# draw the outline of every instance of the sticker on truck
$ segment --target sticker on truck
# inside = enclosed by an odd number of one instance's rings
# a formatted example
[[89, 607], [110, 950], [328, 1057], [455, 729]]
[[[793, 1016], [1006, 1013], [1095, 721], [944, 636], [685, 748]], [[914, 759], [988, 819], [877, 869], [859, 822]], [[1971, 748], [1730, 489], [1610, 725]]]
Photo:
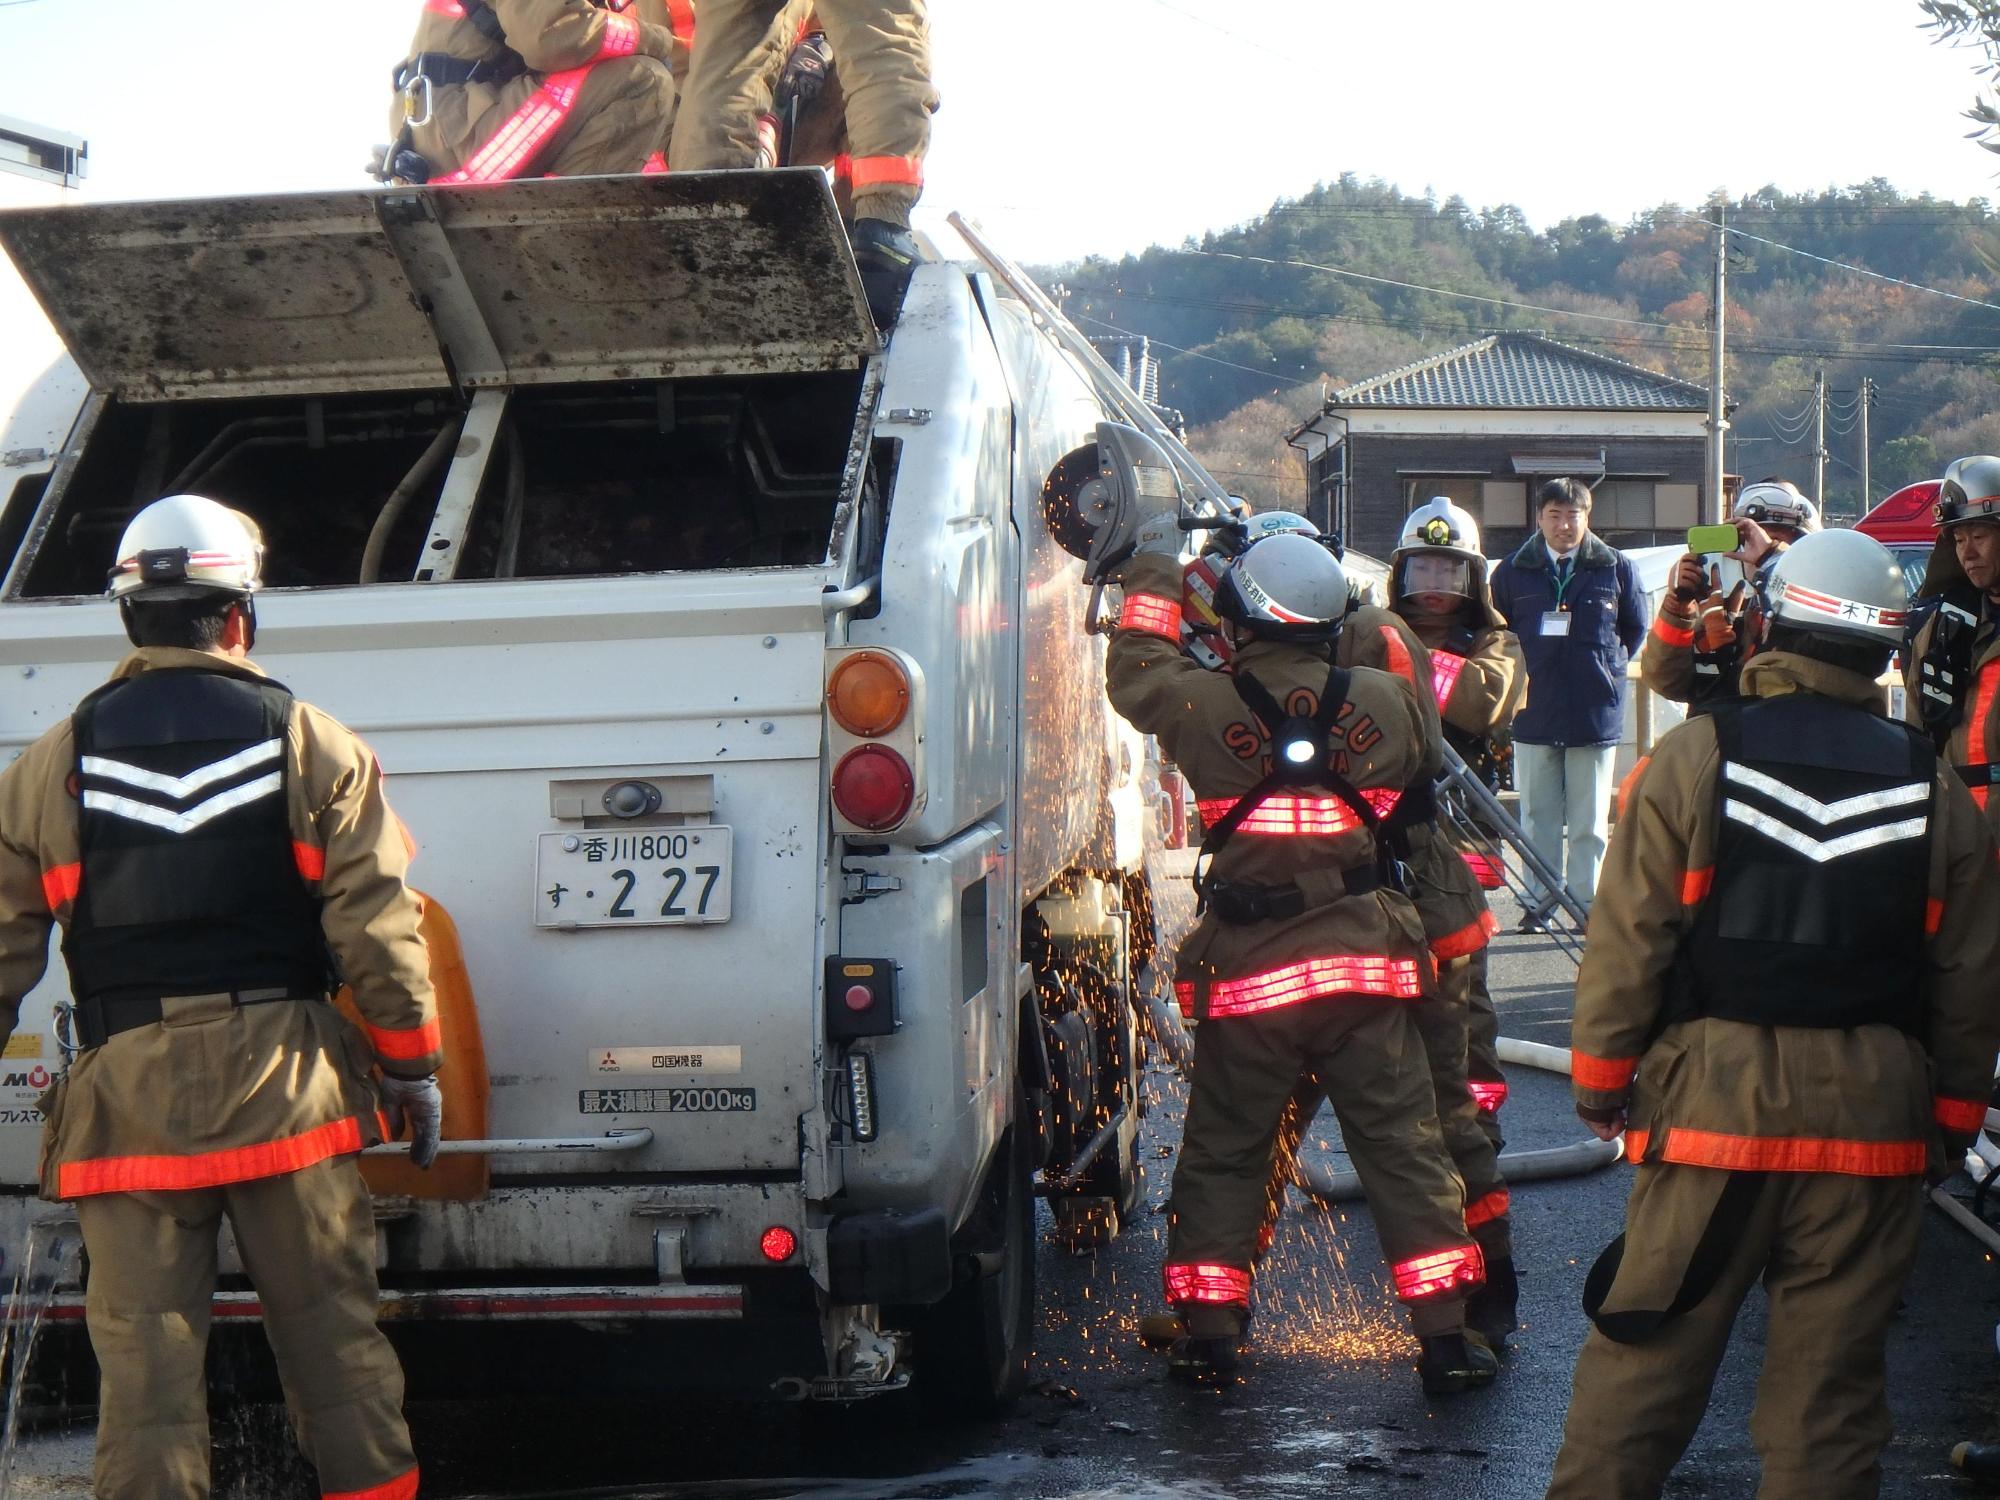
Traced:
[[742, 1072], [742, 1050], [740, 1046], [701, 1047], [697, 1046], [596, 1048], [588, 1054], [590, 1068], [601, 1075], [631, 1072], [687, 1071], [710, 1075], [736, 1074]]
[[579, 1093], [579, 1112], [583, 1114], [705, 1113], [753, 1112], [757, 1109], [755, 1088], [672, 1087], [665, 1088], [585, 1089]]
[[716, 924], [730, 920], [732, 842], [730, 827], [704, 824], [697, 828], [641, 833], [543, 833], [537, 836], [534, 920], [537, 927], [560, 928]]

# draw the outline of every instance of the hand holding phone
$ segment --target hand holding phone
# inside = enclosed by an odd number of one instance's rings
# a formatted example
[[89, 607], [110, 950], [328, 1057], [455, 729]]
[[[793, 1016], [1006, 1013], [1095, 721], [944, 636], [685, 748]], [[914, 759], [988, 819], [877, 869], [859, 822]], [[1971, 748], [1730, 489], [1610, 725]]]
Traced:
[[1733, 524], [1699, 525], [1689, 528], [1687, 534], [1687, 544], [1689, 552], [1700, 555], [1732, 553], [1738, 549], [1740, 542], [1738, 530]]

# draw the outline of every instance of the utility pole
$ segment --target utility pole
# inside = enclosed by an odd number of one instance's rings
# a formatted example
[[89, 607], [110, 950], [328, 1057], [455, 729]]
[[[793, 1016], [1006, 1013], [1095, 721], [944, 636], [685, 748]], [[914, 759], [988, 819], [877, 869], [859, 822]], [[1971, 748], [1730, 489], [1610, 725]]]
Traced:
[[1859, 406], [1861, 494], [1861, 514], [1865, 515], [1873, 506], [1869, 428], [1869, 410], [1874, 400], [1874, 383], [1871, 377], [1864, 377], [1861, 383]]
[[1718, 197], [1715, 202], [1714, 238], [1715, 246], [1711, 338], [1711, 382], [1707, 433], [1707, 491], [1705, 509], [1709, 522], [1720, 524], [1726, 517], [1724, 438], [1729, 427], [1724, 385], [1725, 369], [1726, 263], [1727, 238], [1725, 226], [1726, 198]]
[[1826, 390], [1825, 376], [1823, 367], [1816, 370], [1813, 404], [1814, 408], [1814, 482], [1812, 499], [1824, 509], [1824, 482], [1826, 461], [1829, 456], [1825, 441]]

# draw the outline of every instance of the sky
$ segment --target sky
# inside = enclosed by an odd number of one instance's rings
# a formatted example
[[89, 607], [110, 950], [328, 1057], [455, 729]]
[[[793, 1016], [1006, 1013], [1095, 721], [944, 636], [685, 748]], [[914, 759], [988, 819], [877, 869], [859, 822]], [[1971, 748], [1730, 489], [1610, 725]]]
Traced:
[[[1041, 263], [1134, 250], [1236, 223], [1345, 170], [1485, 206], [1512, 201], [1540, 228], [1567, 215], [1599, 212], [1616, 221], [1663, 201], [1697, 204], [1717, 187], [1810, 189], [1878, 177], [1950, 198], [1993, 195], [2000, 158], [1966, 141], [1974, 55], [1930, 42], [1915, 0], [1610, 0], [1373, 0], [932, 0], [935, 70], [945, 105], [936, 120], [924, 219], [963, 209], [1017, 259]], [[408, 45], [418, 0], [0, 0], [0, 113], [84, 135], [91, 141], [90, 198], [143, 198], [361, 185], [369, 146], [386, 136], [390, 71]]]

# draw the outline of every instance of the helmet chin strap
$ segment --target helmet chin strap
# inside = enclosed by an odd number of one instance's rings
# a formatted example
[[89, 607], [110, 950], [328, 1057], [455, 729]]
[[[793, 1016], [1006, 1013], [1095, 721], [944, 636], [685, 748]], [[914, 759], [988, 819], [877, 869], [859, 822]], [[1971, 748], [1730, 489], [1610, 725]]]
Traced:
[[129, 642], [136, 647], [140, 645], [136, 634], [132, 602], [129, 598], [121, 598], [118, 602], [118, 606], [121, 622]]
[[236, 607], [240, 612], [243, 623], [244, 633], [243, 647], [246, 653], [254, 649], [257, 630], [257, 621], [253, 595], [244, 595], [237, 603]]

